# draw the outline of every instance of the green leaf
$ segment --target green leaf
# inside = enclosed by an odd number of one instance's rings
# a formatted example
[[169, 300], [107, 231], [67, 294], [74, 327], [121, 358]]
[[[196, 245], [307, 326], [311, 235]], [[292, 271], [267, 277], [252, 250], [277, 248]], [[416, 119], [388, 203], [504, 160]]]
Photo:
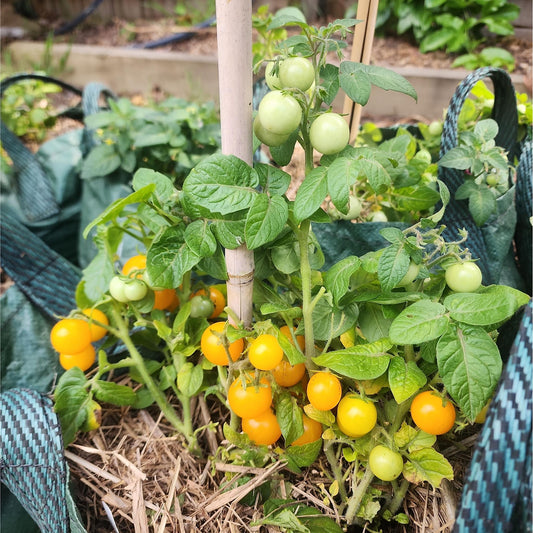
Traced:
[[161, 203], [168, 201], [171, 197], [175, 190], [172, 181], [166, 176], [154, 170], [146, 168], [141, 168], [136, 171], [133, 177], [132, 186], [134, 190], [139, 190], [150, 184], [155, 184], [155, 189], [154, 193]]
[[439, 303], [424, 299], [416, 302], [406, 308], [394, 319], [389, 332], [390, 339], [393, 343], [401, 345], [412, 344], [420, 344], [431, 340], [441, 336], [446, 330], [450, 319], [446, 315], [446, 308]]
[[213, 230], [219, 242], [224, 248], [235, 249], [244, 243], [245, 221], [244, 219], [239, 219], [237, 220], [219, 220], [214, 222], [213, 226]]
[[374, 303], [369, 302], [364, 304], [364, 306], [361, 310], [358, 324], [364, 336], [370, 343], [389, 336], [390, 325], [392, 324], [392, 319], [384, 316], [382, 306]]
[[380, 194], [390, 187], [393, 180], [381, 162], [371, 159], [359, 159], [360, 173], [365, 176], [375, 193]]
[[294, 214], [298, 223], [309, 217], [319, 208], [326, 197], [327, 193], [327, 169], [324, 167], [316, 167], [308, 173], [297, 192], [294, 204]]
[[279, 397], [276, 403], [276, 417], [280, 426], [282, 434], [287, 445], [291, 443], [302, 435], [304, 430], [301, 410], [298, 405], [295, 397], [287, 393], [282, 393]]
[[201, 388], [203, 381], [203, 370], [201, 365], [195, 365], [190, 362], [186, 362], [179, 371], [177, 377], [177, 385], [180, 392], [189, 398], [195, 396]]
[[465, 170], [469, 169], [473, 162], [473, 158], [475, 154], [470, 147], [459, 146], [449, 149], [438, 161], [439, 166], [461, 170]]
[[335, 422], [335, 416], [330, 410], [326, 411], [322, 411], [317, 409], [310, 404], [306, 404], [304, 407], [304, 410], [307, 416], [312, 419], [319, 422], [324, 425], [328, 426], [332, 426]]
[[439, 200], [440, 196], [439, 192], [432, 188], [427, 186], [420, 186], [416, 187], [408, 187], [395, 189], [393, 195], [397, 203], [398, 209], [409, 211], [421, 211], [432, 208]]
[[389, 387], [397, 403], [400, 404], [409, 398], [426, 384], [427, 378], [423, 371], [419, 369], [414, 361], [406, 361], [401, 357], [397, 356], [392, 358], [389, 365], [388, 374]]
[[356, 181], [360, 169], [359, 160], [350, 159], [346, 157], [338, 157], [327, 169], [327, 189], [332, 202], [341, 212], [346, 213], [349, 200], [349, 194], [350, 188]]
[[200, 261], [201, 257], [195, 253], [187, 244], [184, 239], [184, 229], [178, 225], [164, 229], [162, 233], [155, 238], [147, 254], [147, 268], [145, 272], [147, 276], [147, 280], [151, 287], [160, 288], [176, 288], [181, 284], [183, 275], [194, 267]]
[[83, 179], [89, 179], [106, 176], [119, 168], [121, 164], [121, 157], [117, 152], [114, 145], [101, 144], [93, 148], [86, 157], [83, 162], [81, 177]]
[[502, 368], [502, 362], [498, 347], [486, 331], [481, 328], [465, 325], [450, 326], [437, 343], [437, 362], [440, 374], [447, 391], [469, 420], [474, 420], [476, 416], [489, 400], [500, 377]]
[[437, 440], [435, 435], [431, 435], [429, 434], [414, 428], [403, 422], [401, 427], [394, 435], [394, 442], [398, 448], [407, 449], [411, 452], [419, 449], [432, 447]]
[[96, 218], [84, 229], [83, 236], [86, 239], [91, 229], [96, 226], [113, 220], [119, 216], [128, 205], [145, 201], [152, 195], [155, 188], [155, 184], [151, 184], [137, 191], [136, 191], [124, 198], [121, 198], [115, 201], [102, 213]]
[[439, 488], [442, 479], [453, 480], [453, 468], [444, 456], [439, 453], [433, 448], [423, 448], [409, 453], [409, 459], [404, 466], [403, 475], [410, 483], [418, 484], [427, 481], [435, 488]]
[[252, 250], [274, 240], [282, 231], [288, 218], [288, 206], [285, 200], [282, 196], [269, 196], [265, 194], [257, 194], [249, 210], [245, 225], [245, 236], [247, 247]]
[[408, 271], [410, 263], [410, 257], [405, 248], [404, 242], [397, 242], [385, 248], [379, 259], [378, 268], [378, 278], [382, 287], [383, 291], [387, 292], [392, 290], [402, 279]]
[[295, 7], [290, 6], [282, 8], [277, 11], [267, 29], [267, 30], [271, 30], [283, 27], [283, 26], [296, 24], [299, 25], [305, 25], [306, 23], [305, 15], [303, 14], [301, 10]]
[[484, 292], [476, 293], [457, 293], [449, 295], [443, 302], [444, 306], [449, 310], [451, 318], [460, 322], [471, 325], [484, 326], [488, 326], [502, 322], [507, 320], [517, 311], [520, 306], [525, 305], [526, 301], [527, 295], [510, 287], [499, 285], [487, 287]]
[[61, 376], [54, 392], [54, 409], [58, 416], [61, 426], [63, 434], [63, 439], [65, 447], [74, 441], [76, 433], [86, 419], [86, 407], [92, 399], [87, 390], [87, 380], [84, 373], [77, 367], [73, 367]]
[[334, 304], [338, 304], [340, 300], [348, 291], [351, 276], [359, 269], [361, 262], [359, 258], [355, 256], [350, 256], [334, 264], [323, 276], [325, 288], [333, 295]]
[[346, 349], [327, 352], [312, 359], [316, 364], [323, 367], [328, 368], [342, 375], [353, 379], [364, 380], [374, 379], [380, 376], [386, 372], [391, 356], [387, 352], [393, 345], [386, 339], [382, 339], [372, 343], [356, 345]]
[[326, 105], [331, 105], [333, 102], [338, 92], [340, 87], [339, 78], [339, 69], [337, 66], [327, 63], [321, 70], [320, 74], [322, 81], [322, 86], [325, 90], [325, 94], [321, 95], [323, 100]]
[[92, 389], [96, 398], [100, 401], [121, 406], [131, 406], [135, 404], [136, 400], [136, 394], [131, 388], [125, 385], [120, 385], [116, 383], [102, 380], [97, 380], [93, 385]]
[[286, 193], [291, 181], [291, 175], [281, 169], [271, 165], [260, 163], [255, 163], [254, 168], [257, 172], [260, 184], [264, 191], [268, 192], [271, 195], [282, 195]]
[[184, 234], [184, 239], [187, 245], [194, 254], [201, 257], [208, 257], [213, 255], [217, 248], [217, 243], [209, 224], [204, 220], [195, 220], [186, 227]]
[[229, 155], [215, 154], [201, 161], [190, 173], [184, 182], [183, 189], [191, 202], [211, 211], [223, 214], [223, 215], [237, 212], [250, 207], [257, 193], [255, 189], [260, 182], [256, 172], [246, 163], [237, 157]]
[[299, 468], [305, 468], [312, 465], [318, 457], [322, 448], [322, 438], [308, 444], [293, 446], [289, 446], [286, 450], [285, 454], [290, 460], [290, 465], [291, 463]]
[[488, 186], [482, 184], [475, 189], [471, 194], [469, 198], [469, 208], [475, 222], [478, 226], [482, 226], [496, 210], [496, 198]]
[[359, 313], [357, 305], [353, 304], [340, 308], [335, 307], [332, 303], [332, 299], [331, 295], [327, 294], [318, 301], [318, 304], [314, 307], [312, 316], [313, 320], [315, 339], [327, 341], [340, 335], [354, 325], [357, 319]]

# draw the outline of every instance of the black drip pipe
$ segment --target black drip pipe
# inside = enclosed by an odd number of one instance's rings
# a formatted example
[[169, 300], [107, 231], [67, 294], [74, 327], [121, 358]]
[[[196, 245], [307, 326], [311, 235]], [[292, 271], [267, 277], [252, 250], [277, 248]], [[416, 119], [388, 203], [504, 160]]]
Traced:
[[58, 29], [54, 30], [53, 35], [56, 36], [63, 35], [70, 32], [96, 10], [103, 0], [95, 0], [91, 5], [86, 8], [81, 12], [73, 19]]

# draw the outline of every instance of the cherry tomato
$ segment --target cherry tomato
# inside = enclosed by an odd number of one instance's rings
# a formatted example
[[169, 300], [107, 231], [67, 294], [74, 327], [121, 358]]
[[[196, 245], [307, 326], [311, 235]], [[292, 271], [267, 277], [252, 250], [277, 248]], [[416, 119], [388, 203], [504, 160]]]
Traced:
[[364, 435], [368, 433], [375, 427], [377, 420], [377, 412], [374, 403], [363, 399], [354, 393], [349, 393], [340, 400], [337, 409], [337, 423], [341, 431], [348, 436], [356, 438]]
[[129, 300], [125, 293], [126, 282], [118, 276], [114, 276], [111, 280], [109, 286], [109, 291], [111, 296], [117, 301], [123, 303], [127, 303]]
[[276, 337], [270, 334], [261, 334], [251, 342], [248, 352], [248, 357], [252, 365], [259, 370], [272, 370], [283, 360], [283, 351]]
[[284, 387], [290, 387], [299, 383], [305, 374], [306, 369], [304, 363], [299, 363], [293, 366], [287, 360], [282, 360], [272, 371], [273, 378], [278, 385]]
[[96, 359], [96, 353], [92, 344], [90, 344], [79, 352], [74, 353], [68, 352], [64, 353], [60, 353], [59, 358], [60, 365], [66, 370], [76, 367], [80, 368], [84, 372], [90, 368], [94, 363]]
[[373, 222], [385, 222], [389, 221], [387, 216], [383, 211], [379, 210], [378, 211], [374, 211], [370, 216], [370, 220]]
[[282, 134], [282, 135], [270, 132], [270, 131], [263, 127], [259, 119], [259, 116], [255, 116], [253, 123], [253, 129], [254, 133], [259, 141], [268, 146], [276, 147], [281, 145], [287, 141], [290, 136], [287, 134]]
[[268, 62], [265, 68], [265, 80], [268, 87], [272, 90], [278, 90], [282, 89], [281, 83], [279, 77], [279, 72], [274, 74], [273, 70], [275, 65], [275, 61], [270, 61], [272, 62]]
[[143, 299], [146, 295], [148, 291], [147, 285], [143, 281], [136, 278], [132, 280], [125, 283], [124, 290], [124, 294], [125, 298], [129, 301], [138, 301]]
[[405, 287], [412, 283], [417, 277], [420, 270], [420, 265], [418, 265], [412, 261], [411, 261], [408, 268], [407, 272], [397, 285], [399, 287]]
[[251, 441], [258, 445], [266, 445], [266, 446], [274, 444], [281, 437], [281, 429], [275, 415], [270, 408], [255, 417], [242, 419], [242, 426], [243, 432], [247, 434]]
[[350, 130], [347, 122], [343, 117], [336, 113], [324, 113], [316, 118], [313, 122], [310, 129], [310, 140], [314, 149], [323, 154], [328, 155], [337, 153], [344, 149], [348, 143], [350, 134]]
[[142, 274], [146, 267], [146, 255], [141, 254], [130, 257], [123, 266], [122, 270], [122, 274], [126, 276], [130, 276], [130, 273], [135, 274], [135, 277], [142, 278]]
[[191, 298], [191, 311], [190, 316], [194, 318], [207, 318], [213, 313], [214, 309], [214, 305], [212, 301], [206, 296], [198, 294]]
[[413, 400], [410, 410], [413, 421], [419, 429], [429, 434], [436, 435], [441, 435], [451, 430], [454, 424], [456, 416], [455, 406], [450, 401], [445, 399], [435, 392], [429, 390], [419, 393]]
[[[224, 295], [221, 290], [211, 285], [208, 289], [208, 294], [209, 298], [213, 303], [214, 307], [213, 311], [209, 317], [210, 319], [216, 318], [223, 312], [226, 305], [226, 299]], [[200, 289], [193, 294], [196, 295], [205, 295], [206, 293], [205, 289]]]
[[91, 344], [91, 329], [88, 322], [82, 319], [67, 318], [58, 321], [52, 328], [50, 335], [50, 341], [55, 350], [60, 353], [76, 353], [84, 350]]
[[258, 108], [258, 116], [262, 126], [267, 130], [278, 135], [287, 135], [293, 132], [299, 126], [302, 114], [300, 106], [297, 100], [289, 94], [285, 94], [281, 91], [277, 90], [266, 94], [261, 101]]
[[272, 402], [272, 393], [270, 384], [265, 378], [261, 378], [260, 382], [257, 386], [249, 381], [246, 382], [246, 387], [243, 387], [242, 379], [239, 376], [231, 385], [228, 391], [228, 402], [231, 409], [236, 415], [244, 419], [249, 418], [254, 418], [263, 413], [269, 410]]
[[321, 438], [322, 434], [322, 424], [319, 422], [310, 418], [303, 414], [302, 417], [303, 421], [304, 431], [302, 435], [290, 444], [298, 446], [308, 444], [317, 440]]
[[162, 310], [172, 310], [176, 309], [179, 305], [179, 300], [176, 293], [176, 289], [162, 289], [160, 290], [154, 290], [154, 305], [153, 309]]
[[310, 88], [315, 78], [315, 72], [312, 64], [308, 59], [301, 57], [291, 57], [282, 61], [279, 66], [279, 80], [283, 88], [296, 88], [305, 91]]
[[380, 479], [384, 481], [391, 481], [397, 478], [401, 473], [403, 469], [403, 460], [401, 454], [383, 445], [376, 445], [371, 451], [369, 455], [369, 466], [373, 474]]
[[459, 262], [452, 265], [446, 269], [445, 278], [448, 287], [454, 291], [463, 293], [476, 291], [481, 286], [482, 280], [482, 273], [476, 263], [469, 261], [461, 263]]
[[101, 339], [107, 335], [107, 329], [104, 327], [92, 322], [93, 320], [100, 323], [105, 325], [109, 325], [109, 320], [105, 314], [101, 310], [97, 309], [88, 308], [83, 310], [82, 309], [82, 313], [89, 318], [89, 325], [91, 337], [91, 342], [97, 341]]
[[85, 408], [87, 417], [81, 428], [82, 431], [87, 432], [95, 430], [99, 428], [101, 424], [102, 412], [101, 406], [95, 401], [91, 400]]
[[443, 128], [443, 123], [439, 121], [433, 121], [429, 124], [428, 131], [432, 136], [439, 136], [442, 134]]
[[[224, 330], [226, 322], [215, 322], [206, 328], [201, 337], [201, 350], [205, 357], [213, 364], [224, 366], [228, 366], [228, 355], [220, 337], [220, 335]], [[233, 363], [241, 357], [244, 347], [244, 342], [241, 338], [229, 344], [228, 350]]]
[[307, 396], [310, 403], [317, 409], [323, 411], [333, 409], [338, 403], [342, 395], [342, 387], [339, 379], [334, 375], [328, 372], [321, 371], [312, 375], [307, 386]]
[[[280, 327], [280, 331], [284, 336], [288, 338], [293, 345], [294, 345], [294, 338], [288, 326], [286, 325]], [[296, 337], [296, 341], [302, 352], [305, 350], [305, 337], [301, 335], [297, 335]]]

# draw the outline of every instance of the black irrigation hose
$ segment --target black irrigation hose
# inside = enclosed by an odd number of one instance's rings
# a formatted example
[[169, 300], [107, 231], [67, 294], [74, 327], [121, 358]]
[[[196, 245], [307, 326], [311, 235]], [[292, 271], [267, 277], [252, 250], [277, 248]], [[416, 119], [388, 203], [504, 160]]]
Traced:
[[54, 30], [53, 35], [56, 36], [63, 35], [71, 31], [82, 22], [90, 15], [94, 12], [103, 1], [104, 0], [94, 0], [92, 4], [86, 8], [81, 12], [73, 19], [58, 29]]
[[196, 30], [202, 29], [210, 26], [216, 21], [216, 17], [213, 16], [208, 19], [192, 27], [195, 31], [187, 32], [182, 32], [176, 33], [158, 40], [132, 45], [132, 48], [152, 49], [169, 44], [183, 41], [192, 38], [197, 32]]

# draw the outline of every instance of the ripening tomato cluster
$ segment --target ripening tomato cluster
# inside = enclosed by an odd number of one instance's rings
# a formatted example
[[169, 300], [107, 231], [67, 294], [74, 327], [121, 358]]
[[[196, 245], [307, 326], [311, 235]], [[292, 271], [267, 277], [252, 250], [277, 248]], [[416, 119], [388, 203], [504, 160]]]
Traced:
[[[260, 141], [270, 147], [282, 146], [301, 127], [308, 128], [307, 124], [301, 124], [303, 116], [308, 116], [301, 111], [303, 106], [308, 107], [315, 85], [315, 68], [308, 58], [298, 57], [279, 58], [275, 61], [269, 62], [265, 70], [265, 80], [271, 91], [264, 96], [258, 106], [258, 111], [253, 123], [253, 129], [256, 136]], [[313, 148], [324, 155], [339, 153], [348, 143], [350, 133], [347, 121], [337, 113], [326, 112], [318, 115], [312, 120], [309, 131], [309, 139]]]
[[60, 365], [66, 370], [77, 367], [84, 371], [88, 370], [94, 363], [96, 358], [96, 352], [92, 343], [102, 339], [107, 334], [107, 330], [105, 326], [109, 325], [109, 321], [107, 317], [101, 310], [88, 308], [81, 311], [87, 318], [87, 320], [80, 318], [67, 318], [59, 320], [53, 327], [50, 334], [50, 340], [53, 347], [59, 354]]

